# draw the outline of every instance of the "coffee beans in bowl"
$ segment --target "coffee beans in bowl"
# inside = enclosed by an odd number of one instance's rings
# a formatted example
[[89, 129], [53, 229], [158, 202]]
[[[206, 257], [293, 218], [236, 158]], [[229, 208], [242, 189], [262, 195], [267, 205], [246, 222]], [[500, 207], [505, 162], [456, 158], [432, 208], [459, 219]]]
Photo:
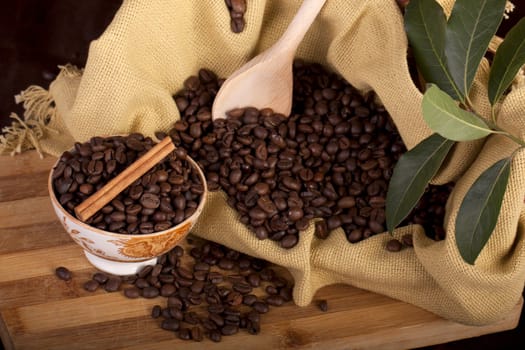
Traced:
[[75, 144], [74, 149], [63, 153], [51, 171], [48, 184], [51, 200], [56, 213], [66, 230], [77, 243], [82, 246], [90, 262], [103, 271], [118, 275], [126, 275], [134, 273], [143, 266], [155, 262], [156, 258], [168, 251], [185, 237], [199, 216], [204, 205], [207, 188], [205, 177], [197, 164], [189, 157], [184, 149], [178, 148], [162, 161], [157, 164], [86, 221], [82, 222], [75, 216], [74, 208], [108, 182], [154, 146], [154, 140], [137, 133], [126, 136], [94, 137], [87, 142]]

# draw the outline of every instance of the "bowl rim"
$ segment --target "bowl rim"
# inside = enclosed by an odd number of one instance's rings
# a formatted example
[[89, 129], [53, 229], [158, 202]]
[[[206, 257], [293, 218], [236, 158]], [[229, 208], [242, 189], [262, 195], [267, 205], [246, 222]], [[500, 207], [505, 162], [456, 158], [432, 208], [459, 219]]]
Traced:
[[201, 199], [194, 213], [183, 221], [165, 230], [146, 234], [136, 234], [116, 233], [100, 229], [87, 224], [81, 221], [69, 213], [59, 202], [53, 190], [53, 181], [52, 177], [54, 170], [60, 161], [60, 155], [57, 160], [53, 165], [49, 173], [48, 180], [48, 191], [52, 204], [60, 210], [64, 216], [76, 224], [82, 227], [101, 235], [117, 238], [134, 238], [138, 237], [145, 238], [160, 236], [171, 233], [174, 230], [179, 227], [183, 227], [192, 221], [195, 221], [200, 215], [205, 204], [208, 191], [206, 178], [202, 170], [195, 160], [188, 155], [186, 158], [188, 160], [192, 167], [196, 169], [203, 183], [204, 191], [201, 197]]

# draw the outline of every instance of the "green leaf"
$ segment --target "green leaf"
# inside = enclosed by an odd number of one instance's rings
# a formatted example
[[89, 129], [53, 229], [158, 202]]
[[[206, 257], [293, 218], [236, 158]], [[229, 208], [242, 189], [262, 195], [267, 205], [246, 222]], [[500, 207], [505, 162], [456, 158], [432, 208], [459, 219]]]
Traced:
[[457, 215], [455, 227], [456, 241], [460, 254], [467, 263], [473, 264], [490, 237], [497, 221], [510, 173], [511, 157], [500, 160], [481, 174], [468, 191], [463, 200]]
[[437, 172], [451, 148], [455, 142], [446, 139], [437, 134], [433, 134], [421, 142], [412, 149], [401, 156], [394, 169], [393, 174], [388, 189], [386, 201], [386, 220], [388, 229], [391, 233], [397, 225], [407, 216], [417, 203], [423, 194], [428, 183]]
[[405, 15], [404, 19], [406, 32], [415, 56], [417, 65], [426, 82], [436, 84], [450, 95], [459, 100], [464, 100], [447, 68], [445, 50], [446, 17], [442, 8], [435, 0], [411, 0], [405, 10]]
[[486, 124], [483, 120], [474, 114], [460, 108], [452, 98], [433, 84], [424, 94], [422, 103], [423, 117], [430, 128], [444, 137], [456, 141], [467, 141], [482, 138], [493, 132]]
[[463, 95], [468, 95], [473, 80], [476, 72], [492, 38], [496, 32], [502, 20], [505, 6], [507, 0], [456, 0], [450, 17], [447, 24], [445, 44], [445, 52], [447, 59], [448, 68], [456, 84]]
[[519, 70], [525, 63], [525, 18], [522, 18], [507, 34], [504, 41], [500, 45], [495, 55], [489, 77], [489, 86], [488, 93], [491, 104], [494, 105], [500, 98], [504, 92], [509, 86], [517, 74]]

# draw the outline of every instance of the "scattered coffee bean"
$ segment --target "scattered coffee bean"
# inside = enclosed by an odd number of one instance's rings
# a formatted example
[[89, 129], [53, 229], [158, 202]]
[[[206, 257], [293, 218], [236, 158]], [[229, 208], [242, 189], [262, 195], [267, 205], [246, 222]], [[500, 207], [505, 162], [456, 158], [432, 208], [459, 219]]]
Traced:
[[227, 336], [235, 334], [239, 331], [238, 326], [227, 324], [221, 328], [221, 331], [222, 335], [227, 335]]
[[392, 239], [388, 241], [386, 245], [386, 249], [391, 252], [397, 252], [401, 250], [402, 249], [402, 245], [400, 241], [396, 239]]
[[161, 328], [167, 330], [172, 331], [176, 331], [179, 329], [180, 325], [179, 321], [178, 321], [174, 319], [164, 319], [161, 324]]
[[135, 287], [129, 287], [125, 289], [124, 290], [124, 294], [127, 298], [131, 298], [132, 299], [137, 298], [141, 295], [141, 291], [139, 288]]
[[323, 299], [324, 300], [319, 300], [317, 303], [318, 306], [320, 310], [324, 312], [328, 311], [328, 305], [327, 301]]
[[120, 287], [122, 281], [120, 277], [112, 276], [111, 278], [110, 276], [104, 286], [104, 289], [108, 292], [113, 292], [118, 291], [118, 290]]
[[67, 281], [71, 280], [72, 276], [72, 274], [70, 270], [65, 267], [61, 266], [55, 269], [55, 273], [58, 278], [62, 280]]
[[239, 33], [244, 30], [245, 24], [244, 15], [247, 9], [246, 0], [226, 0], [225, 2], [230, 14], [231, 24], [230, 23], [231, 31], [235, 33]]
[[189, 329], [187, 328], [180, 328], [178, 332], [178, 338], [184, 340], [190, 340], [191, 338], [191, 334]]
[[407, 246], [410, 247], [414, 246], [413, 245], [412, 235], [410, 234], [406, 234], [402, 236], [402, 243]]
[[97, 290], [100, 284], [96, 281], [94, 280], [89, 280], [84, 283], [83, 287], [86, 291], [93, 292]]
[[209, 334], [208, 335], [209, 339], [213, 341], [214, 342], [220, 342], [222, 339], [221, 332], [217, 330], [210, 330]]
[[161, 305], [155, 305], [152, 309], [151, 313], [151, 317], [155, 319], [155, 318], [159, 318], [161, 316], [161, 312], [162, 310], [160, 306]]
[[196, 326], [191, 328], [191, 339], [193, 339], [195, 341], [199, 342], [203, 340], [203, 335], [200, 327], [199, 327]]
[[106, 283], [109, 277], [105, 274], [100, 272], [98, 272], [93, 275], [92, 279], [96, 281], [100, 284], [102, 284]]

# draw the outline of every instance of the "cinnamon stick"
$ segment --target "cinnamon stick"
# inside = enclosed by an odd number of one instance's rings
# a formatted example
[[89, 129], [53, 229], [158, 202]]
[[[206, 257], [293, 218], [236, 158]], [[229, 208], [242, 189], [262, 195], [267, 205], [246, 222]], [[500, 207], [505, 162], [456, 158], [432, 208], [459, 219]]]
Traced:
[[170, 137], [166, 137], [141, 157], [134, 162], [127, 168], [101, 188], [77, 206], [74, 208], [77, 218], [84, 222], [92, 216], [99, 210], [112, 200], [120, 193], [154, 166], [171, 153], [176, 148], [172, 142]]

